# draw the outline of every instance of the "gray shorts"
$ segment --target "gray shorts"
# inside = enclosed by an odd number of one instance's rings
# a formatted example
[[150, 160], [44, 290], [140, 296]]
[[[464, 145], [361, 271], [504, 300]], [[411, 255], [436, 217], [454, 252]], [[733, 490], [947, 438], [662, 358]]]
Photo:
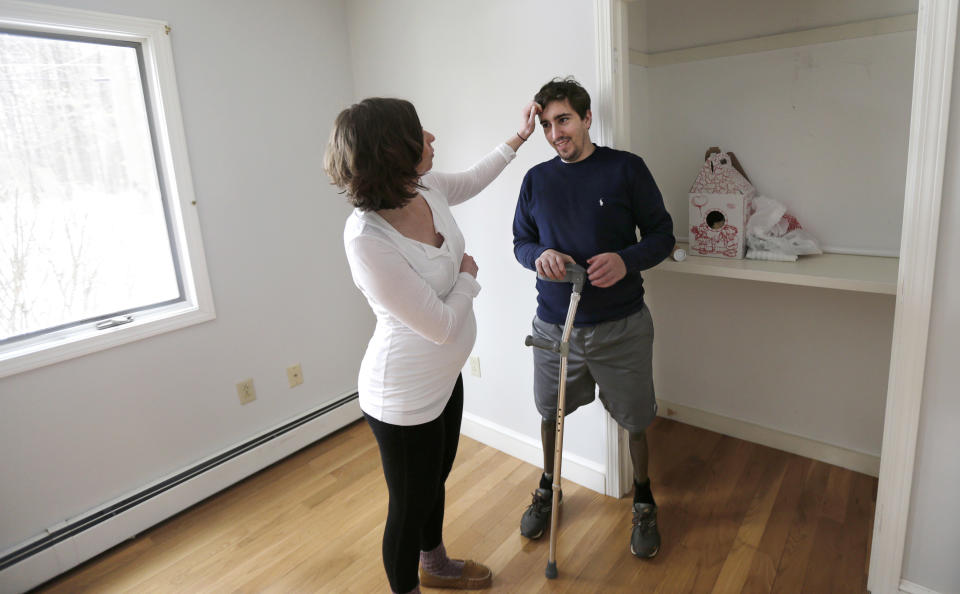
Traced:
[[[644, 431], [653, 421], [657, 413], [652, 370], [652, 350], [654, 330], [649, 310], [645, 305], [642, 310], [624, 318], [590, 326], [574, 327], [571, 332], [567, 372], [565, 416], [594, 400], [595, 386], [599, 386], [599, 398], [614, 420], [628, 432]], [[561, 355], [534, 347], [534, 390], [536, 407], [544, 420], [556, 419], [560, 359]], [[562, 336], [563, 326], [544, 322], [535, 316], [533, 322], [533, 335], [559, 342]]]

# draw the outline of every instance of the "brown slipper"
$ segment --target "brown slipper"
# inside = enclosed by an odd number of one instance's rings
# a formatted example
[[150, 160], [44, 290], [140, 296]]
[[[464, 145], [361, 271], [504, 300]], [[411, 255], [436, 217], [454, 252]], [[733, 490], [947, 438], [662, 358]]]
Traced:
[[433, 588], [460, 589], [467, 589], [472, 590], [489, 588], [492, 583], [492, 572], [488, 567], [470, 560], [465, 560], [461, 575], [456, 577], [446, 577], [430, 574], [420, 568], [419, 574], [421, 586]]

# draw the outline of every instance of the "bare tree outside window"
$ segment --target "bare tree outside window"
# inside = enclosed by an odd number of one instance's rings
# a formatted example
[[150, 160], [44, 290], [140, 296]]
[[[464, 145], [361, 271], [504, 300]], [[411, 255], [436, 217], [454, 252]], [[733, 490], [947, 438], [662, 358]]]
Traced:
[[162, 195], [141, 73], [141, 59], [136, 44], [90, 39], [67, 38], [0, 30], [0, 342], [184, 298]]

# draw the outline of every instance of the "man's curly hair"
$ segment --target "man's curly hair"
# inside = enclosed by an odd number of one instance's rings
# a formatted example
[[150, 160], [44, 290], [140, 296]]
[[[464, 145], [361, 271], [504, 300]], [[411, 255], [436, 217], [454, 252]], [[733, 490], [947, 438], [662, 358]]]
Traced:
[[568, 100], [571, 106], [581, 119], [585, 119], [586, 113], [590, 109], [591, 101], [588, 93], [572, 75], [564, 78], [558, 77], [543, 85], [536, 95], [534, 99], [544, 110], [550, 102]]

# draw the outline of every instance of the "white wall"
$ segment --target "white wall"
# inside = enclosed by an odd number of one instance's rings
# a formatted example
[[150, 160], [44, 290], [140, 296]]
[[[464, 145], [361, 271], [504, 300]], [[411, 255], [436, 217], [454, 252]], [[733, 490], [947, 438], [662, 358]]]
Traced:
[[[74, 0], [70, 7], [159, 19], [169, 23], [195, 189], [217, 314], [217, 320], [0, 380], [0, 550], [11, 548], [56, 524], [144, 486], [356, 388], [356, 371], [374, 320], [349, 279], [342, 246], [342, 224], [350, 209], [329, 186], [320, 162], [333, 117], [353, 96], [344, 6], [341, 0], [218, 1]], [[247, 407], [239, 404], [233, 384], [254, 377], [258, 399]], [[286, 387], [285, 366], [301, 362], [306, 384], [293, 390]]]
[[880, 456], [894, 301], [891, 296], [657, 272], [647, 274], [648, 299], [657, 331], [655, 346], [655, 371], [658, 395], [663, 400], [872, 456]]
[[903, 573], [904, 579], [943, 594], [960, 592], [960, 510], [956, 504], [960, 486], [960, 463], [957, 456], [957, 429], [960, 424], [960, 401], [958, 397], [957, 356], [960, 351], [960, 252], [960, 236], [955, 232], [960, 223], [960, 123], [960, 59], [954, 58], [953, 88], [936, 267], [919, 431], [907, 531]]
[[688, 190], [702, 163], [704, 151], [711, 145], [734, 151], [760, 193], [783, 202], [827, 250], [892, 255], [898, 254], [905, 178], [915, 36], [914, 31], [650, 68], [646, 72], [649, 82], [650, 142], [649, 165], [656, 175], [670, 212], [674, 213], [678, 237], [688, 237]]
[[[634, 114], [634, 136], [638, 126], [647, 126], [648, 163], [655, 172], [670, 211], [676, 214], [678, 238], [688, 237], [686, 195], [707, 147], [717, 145], [736, 153], [759, 192], [784, 202], [829, 251], [897, 255], [899, 245], [916, 32], [909, 31], [791, 48], [652, 67], [631, 66], [633, 102], [648, 114]], [[916, 12], [917, 0], [822, 2], [727, 0], [723, 2], [645, 0], [629, 4], [630, 48], [650, 53], [678, 47], [689, 47]]]
[[[896, 254], [900, 236], [915, 33], [902, 33], [656, 67], [631, 66], [632, 138], [634, 149], [646, 159], [672, 213], [678, 237], [686, 237], [688, 224], [687, 192], [709, 146], [718, 145], [735, 152], [760, 192], [783, 201], [828, 249]], [[652, 272], [648, 274], [648, 294], [657, 330], [655, 369], [660, 399], [857, 452], [879, 457], [895, 299], [889, 296]], [[631, 26], [645, 26], [650, 45], [660, 51], [667, 39], [678, 38], [677, 48], [782, 31], [787, 21], [819, 26], [886, 15], [864, 6], [850, 14], [825, 10], [806, 12], [811, 3], [776, 3], [775, 17], [764, 8], [734, 1], [712, 6], [719, 23], [714, 34], [699, 17], [681, 27], [677, 15], [707, 7], [691, 2], [665, 4], [651, 0], [644, 6], [632, 6]], [[738, 30], [723, 19], [738, 6]], [[647, 21], [637, 18], [646, 9]]]
[[[577, 0], [490, 1], [479, 4], [462, 0], [398, 1], [355, 0], [348, 3], [350, 37], [357, 97], [380, 95], [405, 97], [415, 103], [423, 125], [437, 136], [435, 169], [451, 171], [465, 168], [519, 129], [521, 108], [545, 82], [557, 75], [573, 74], [595, 95], [594, 3]], [[521, 267], [513, 257], [511, 225], [520, 181], [529, 167], [554, 156], [538, 129], [533, 138], [521, 149], [518, 157], [491, 186], [471, 202], [453, 209], [466, 238], [467, 249], [478, 261], [483, 289], [475, 304], [479, 330], [475, 352], [481, 359], [482, 378], [474, 378], [465, 370], [466, 416], [492, 425], [495, 431], [513, 431], [539, 444], [539, 418], [532, 401], [532, 355], [522, 342], [535, 311], [535, 274]], [[604, 465], [603, 409], [595, 404], [570, 416], [565, 435], [565, 451], [598, 465]]]

